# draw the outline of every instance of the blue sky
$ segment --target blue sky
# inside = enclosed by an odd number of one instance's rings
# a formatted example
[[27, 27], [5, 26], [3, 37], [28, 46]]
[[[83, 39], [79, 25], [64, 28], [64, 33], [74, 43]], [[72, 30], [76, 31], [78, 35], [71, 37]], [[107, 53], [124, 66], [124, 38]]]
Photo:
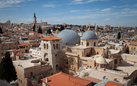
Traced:
[[71, 24], [88, 25], [89, 21], [93, 26], [95, 22], [97, 25], [101, 25], [103, 26], [107, 25], [116, 26], [137, 26], [137, 0], [0, 0], [0, 22], [4, 22], [7, 20], [11, 20], [11, 22], [18, 23], [22, 23], [20, 22], [27, 23], [32, 23], [33, 21], [33, 16], [35, 11], [37, 18], [38, 23], [39, 22], [41, 22], [41, 18], [43, 22], [47, 22], [50, 24], [59, 24], [66, 23]]

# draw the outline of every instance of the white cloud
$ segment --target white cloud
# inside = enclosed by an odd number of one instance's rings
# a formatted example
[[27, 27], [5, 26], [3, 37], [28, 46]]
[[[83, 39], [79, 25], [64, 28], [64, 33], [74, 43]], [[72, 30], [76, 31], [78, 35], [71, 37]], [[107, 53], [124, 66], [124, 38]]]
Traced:
[[[13, 6], [22, 2], [29, 1], [34, 1], [32, 0], [0, 0], [0, 8], [9, 7], [13, 7]], [[19, 7], [19, 5], [16, 6]]]
[[111, 19], [109, 18], [104, 19], [107, 20], [107, 21]]
[[121, 17], [116, 17], [116, 19], [119, 19]]
[[70, 10], [70, 12], [80, 12], [80, 10]]
[[105, 8], [107, 9], [103, 9], [100, 11], [110, 11], [112, 9], [110, 8]]
[[120, 6], [112, 6], [112, 8], [124, 8], [130, 5], [122, 5]]
[[43, 7], [55, 7], [57, 5], [49, 4], [44, 4]]
[[98, 1], [106, 1], [104, 0], [88, 0], [87, 4], [88, 3]]
[[83, 4], [90, 3], [98, 1], [107, 1], [105, 0], [72, 0], [70, 4], [69, 2], [69, 5], [76, 4]]
[[122, 9], [122, 11], [126, 12], [132, 10], [129, 8], [126, 8]]
[[84, 0], [74, 0], [70, 3], [69, 4], [69, 5], [74, 4], [83, 4], [85, 2], [81, 2]]
[[137, 7], [137, 4], [135, 4], [135, 7]]
[[73, 1], [78, 2], [82, 1], [84, 0], [75, 0]]
[[70, 10], [70, 12], [88, 12], [92, 11], [88, 9], [86, 10]]

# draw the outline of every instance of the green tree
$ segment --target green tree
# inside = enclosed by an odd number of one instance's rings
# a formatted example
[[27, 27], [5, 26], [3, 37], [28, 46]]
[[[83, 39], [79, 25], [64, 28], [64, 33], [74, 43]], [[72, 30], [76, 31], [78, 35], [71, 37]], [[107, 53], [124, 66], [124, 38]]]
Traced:
[[42, 35], [42, 30], [40, 26], [39, 25], [38, 33], [41, 33]]
[[59, 31], [60, 31], [64, 30], [64, 26], [62, 25], [61, 24]]
[[55, 25], [53, 25], [53, 31], [56, 31]]
[[0, 26], [0, 34], [3, 34], [2, 28]]
[[49, 30], [48, 28], [47, 33], [50, 34], [52, 33], [50, 28]]
[[120, 39], [121, 37], [121, 32], [118, 32], [117, 39]]
[[5, 80], [8, 82], [11, 82], [13, 79], [15, 81], [17, 78], [16, 72], [11, 59], [10, 57], [10, 53], [8, 52], [6, 52], [4, 59], [3, 57], [1, 62], [0, 65], [0, 79]]
[[34, 33], [35, 31], [35, 29], [36, 27], [34, 23], [33, 28]]

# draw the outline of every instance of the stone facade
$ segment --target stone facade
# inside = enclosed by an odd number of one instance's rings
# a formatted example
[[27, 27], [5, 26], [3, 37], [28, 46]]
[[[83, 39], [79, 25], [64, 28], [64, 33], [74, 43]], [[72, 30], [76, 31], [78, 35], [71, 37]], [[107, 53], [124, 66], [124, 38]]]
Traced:
[[129, 54], [137, 55], [137, 42], [132, 42], [131, 44], [130, 42], [129, 49]]

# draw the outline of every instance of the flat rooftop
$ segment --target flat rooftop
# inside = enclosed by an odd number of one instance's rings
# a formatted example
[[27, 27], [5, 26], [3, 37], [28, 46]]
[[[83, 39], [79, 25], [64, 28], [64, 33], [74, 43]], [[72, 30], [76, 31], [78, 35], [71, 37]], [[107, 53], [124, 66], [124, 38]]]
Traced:
[[33, 63], [30, 61], [39, 60], [41, 58], [34, 58], [32, 59], [20, 60], [13, 61], [13, 63], [15, 66], [19, 66], [23, 68], [23, 69], [35, 66], [40, 65], [40, 61], [39, 63]]
[[126, 83], [126, 80], [123, 78], [129, 76], [125, 73], [120, 71], [111, 70], [105, 69], [107, 70], [101, 69], [96, 69], [98, 70], [89, 68], [88, 69], [84, 69], [77, 73], [79, 76], [80, 77], [84, 77], [85, 73], [86, 73], [90, 74], [87, 76], [92, 77], [100, 80], [107, 79], [112, 80], [116, 80], [122, 83]]

